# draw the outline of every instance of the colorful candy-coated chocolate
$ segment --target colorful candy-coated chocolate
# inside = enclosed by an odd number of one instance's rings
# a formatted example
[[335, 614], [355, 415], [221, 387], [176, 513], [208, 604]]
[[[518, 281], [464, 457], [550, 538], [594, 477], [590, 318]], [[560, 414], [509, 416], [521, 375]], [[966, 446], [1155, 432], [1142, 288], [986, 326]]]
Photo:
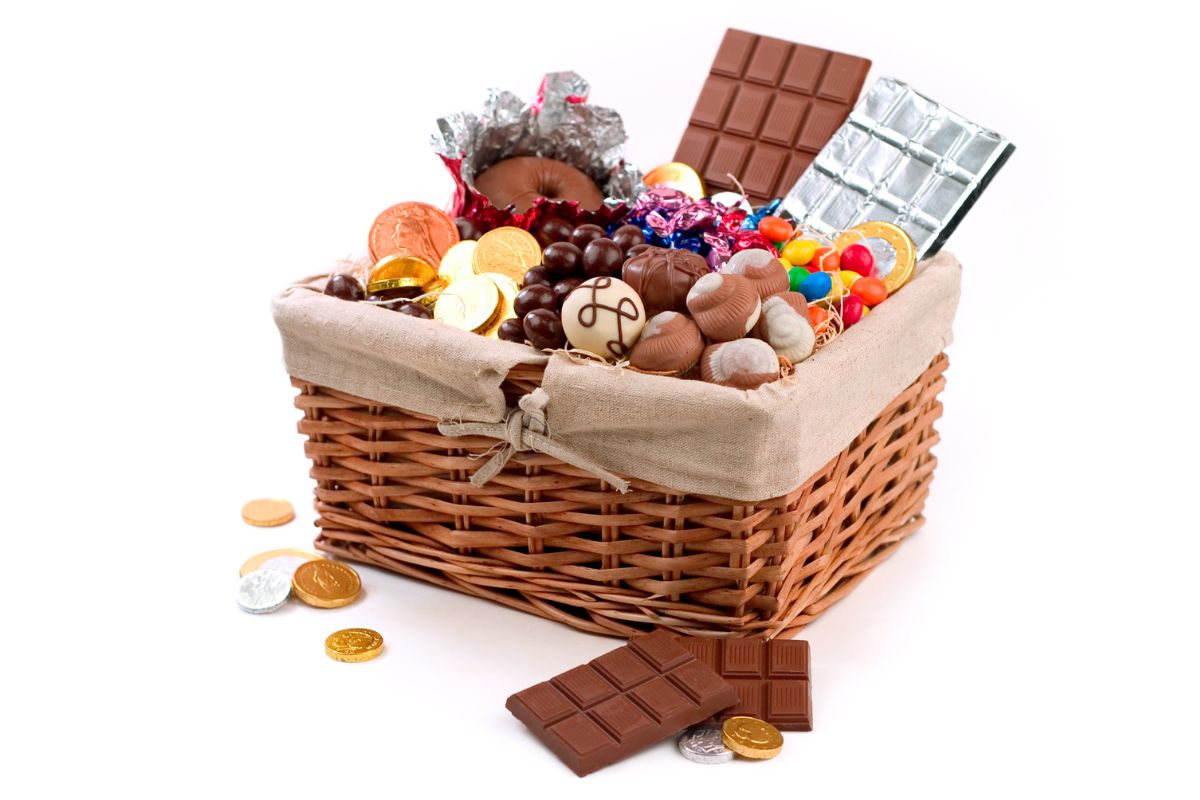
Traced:
[[852, 271], [864, 276], [869, 276], [873, 274], [875, 261], [871, 250], [863, 244], [857, 243], [848, 246], [840, 252], [840, 269]]
[[840, 300], [840, 311], [845, 328], [851, 326], [860, 320], [863, 314], [864, 306], [861, 299], [856, 294], [849, 294]]
[[802, 283], [808, 278], [811, 273], [803, 267], [796, 266], [790, 268], [788, 272], [790, 284], [790, 291], [799, 292]]
[[811, 323], [815, 332], [819, 335], [824, 332], [829, 318], [828, 312], [824, 309], [817, 306], [810, 306], [808, 310]]
[[785, 242], [789, 239], [793, 232], [793, 226], [782, 218], [777, 216], [765, 216], [759, 222], [757, 228], [758, 232], [773, 242]]
[[832, 286], [832, 280], [830, 274], [825, 272], [814, 272], [802, 281], [799, 290], [810, 303], [824, 298], [830, 293]]
[[789, 270], [794, 266], [785, 258], [779, 255], [778, 259], [781, 263], [784, 266], [785, 270]]
[[850, 292], [859, 297], [865, 306], [872, 307], [882, 302], [887, 298], [888, 294], [885, 284], [881, 279], [872, 277], [863, 277], [854, 282]]
[[797, 239], [785, 244], [782, 251], [782, 255], [794, 266], [804, 266], [808, 265], [817, 249], [821, 246], [816, 241], [801, 239]]
[[831, 272], [840, 270], [840, 256], [838, 252], [830, 247], [818, 247], [814, 253], [810, 262], [806, 265], [811, 269]]
[[849, 290], [855, 282], [862, 277], [859, 273], [852, 271], [844, 269], [838, 272], [839, 281]]

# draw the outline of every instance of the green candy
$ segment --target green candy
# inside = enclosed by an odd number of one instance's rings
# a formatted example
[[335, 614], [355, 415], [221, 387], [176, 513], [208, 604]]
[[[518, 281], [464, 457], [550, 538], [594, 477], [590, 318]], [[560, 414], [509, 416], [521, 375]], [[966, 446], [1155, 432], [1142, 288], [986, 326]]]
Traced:
[[803, 267], [796, 266], [789, 269], [788, 272], [791, 291], [800, 291], [800, 286], [811, 273]]

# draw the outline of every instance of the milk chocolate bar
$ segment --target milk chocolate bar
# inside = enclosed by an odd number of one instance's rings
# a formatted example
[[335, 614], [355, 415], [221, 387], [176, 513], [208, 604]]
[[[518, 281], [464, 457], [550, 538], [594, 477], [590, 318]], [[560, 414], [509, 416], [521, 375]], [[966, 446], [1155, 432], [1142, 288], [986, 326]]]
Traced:
[[575, 773], [581, 777], [615, 762], [737, 703], [738, 694], [711, 669], [700, 661], [671, 634], [661, 631], [632, 639], [629, 644], [509, 697], [505, 706]]
[[812, 721], [809, 644], [806, 640], [714, 639], [688, 637], [679, 641], [737, 691], [738, 704], [719, 714], [719, 718], [734, 716], [750, 716], [766, 721], [782, 731], [812, 731]]
[[779, 197], [792, 187], [817, 154], [844, 121], [856, 101], [872, 62], [866, 59], [729, 28], [724, 37], [673, 160], [691, 164], [702, 177], [709, 194], [737, 188], [728, 173], [739, 180], [754, 205]]

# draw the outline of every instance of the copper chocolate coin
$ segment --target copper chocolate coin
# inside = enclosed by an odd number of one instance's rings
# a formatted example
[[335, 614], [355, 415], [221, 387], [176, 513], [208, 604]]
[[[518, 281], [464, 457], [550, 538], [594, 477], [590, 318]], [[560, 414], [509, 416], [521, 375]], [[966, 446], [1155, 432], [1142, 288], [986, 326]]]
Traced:
[[436, 269], [449, 248], [460, 240], [458, 230], [453, 220], [442, 211], [428, 204], [419, 202], [404, 202], [388, 208], [377, 217], [370, 230], [368, 244], [372, 260], [377, 262], [386, 256], [400, 254], [416, 256]]
[[270, 498], [251, 500], [244, 505], [241, 512], [243, 521], [250, 525], [260, 527], [272, 527], [285, 524], [294, 518], [294, 510], [291, 504], [286, 500]]

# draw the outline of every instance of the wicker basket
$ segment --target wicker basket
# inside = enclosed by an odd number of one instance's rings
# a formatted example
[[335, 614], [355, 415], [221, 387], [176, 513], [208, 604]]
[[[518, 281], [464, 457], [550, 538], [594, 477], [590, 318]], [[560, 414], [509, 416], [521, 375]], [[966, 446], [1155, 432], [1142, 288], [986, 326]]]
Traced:
[[[939, 439], [933, 425], [940, 414], [946, 357], [942, 354], [832, 461], [789, 494], [752, 504], [684, 493], [633, 479], [630, 493], [618, 493], [587, 473], [542, 453], [517, 453], [488, 485], [475, 487], [468, 479], [496, 440], [480, 437], [447, 438], [438, 432], [436, 419], [292, 378], [304, 416], [299, 424], [316, 483], [317, 547], [330, 554], [375, 565], [600, 634], [626, 636], [661, 625], [691, 636], [790, 637], [850, 590], [923, 523], [922, 511], [936, 461], [930, 450]], [[510, 402], [540, 385], [541, 368], [521, 367], [511, 372], [503, 387]]]

